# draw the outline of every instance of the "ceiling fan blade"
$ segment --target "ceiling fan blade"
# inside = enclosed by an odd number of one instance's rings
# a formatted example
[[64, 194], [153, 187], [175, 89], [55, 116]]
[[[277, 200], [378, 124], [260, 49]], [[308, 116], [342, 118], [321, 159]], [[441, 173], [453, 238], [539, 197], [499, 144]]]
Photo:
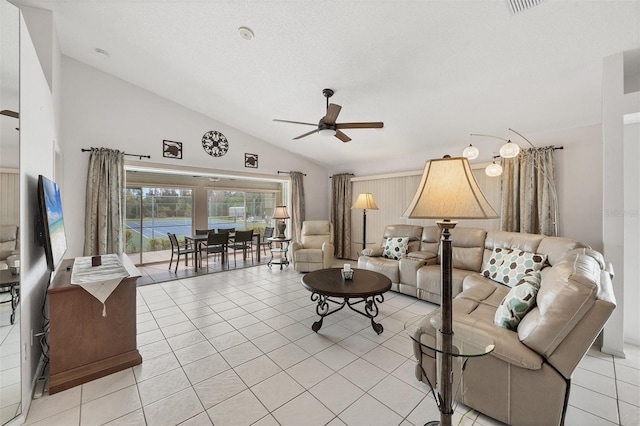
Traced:
[[2, 110], [1, 112], [0, 110], [0, 115], [5, 115], [14, 118], [19, 118], [19, 113], [14, 111], [8, 110]]
[[329, 104], [326, 115], [323, 120], [325, 124], [331, 125], [335, 124], [335, 122], [340, 112], [342, 107], [340, 105], [334, 104]]
[[293, 139], [293, 140], [297, 140], [318, 132], [318, 129], [316, 129], [311, 131], [294, 138]]
[[286, 120], [278, 119], [273, 119], [273, 121], [280, 122], [296, 124], [309, 125], [313, 126], [317, 126], [319, 124], [315, 123], [311, 123], [295, 121]]
[[335, 136], [343, 142], [346, 142], [344, 143], [351, 141], [352, 139], [342, 132], [338, 130], [337, 129]]
[[383, 122], [360, 122], [358, 123], [337, 123], [336, 126], [337, 129], [346, 129], [367, 128], [381, 128], [384, 126]]

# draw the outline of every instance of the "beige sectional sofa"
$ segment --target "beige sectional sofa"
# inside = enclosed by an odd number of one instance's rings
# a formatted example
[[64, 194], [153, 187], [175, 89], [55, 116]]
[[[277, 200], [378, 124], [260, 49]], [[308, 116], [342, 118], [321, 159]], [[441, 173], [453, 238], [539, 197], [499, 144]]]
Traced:
[[0, 270], [8, 269], [7, 262], [16, 257], [19, 253], [19, 227], [16, 225], [0, 225]]
[[[463, 374], [457, 400], [485, 414], [508, 424], [519, 425], [556, 425], [563, 424], [573, 371], [599, 334], [616, 305], [612, 285], [613, 271], [600, 254], [581, 243], [564, 238], [461, 227], [452, 230], [453, 260], [453, 317], [457, 326], [483, 330], [495, 341], [495, 349], [491, 354], [469, 360]], [[438, 263], [439, 231], [437, 227], [422, 227], [407, 225], [392, 225], [385, 228], [385, 236], [409, 236], [409, 252], [398, 261], [381, 257], [382, 248], [366, 249], [358, 260], [358, 267], [382, 272], [392, 280], [394, 290], [440, 304], [440, 267]], [[481, 272], [488, 269], [495, 248], [534, 253], [546, 258], [540, 271], [540, 282], [533, 309], [526, 313], [514, 331], [494, 324], [496, 312], [511, 288], [485, 276]], [[435, 353], [426, 348], [435, 341], [437, 331], [433, 327], [431, 318], [441, 315], [438, 309], [423, 319], [413, 338], [427, 346], [414, 342], [414, 350], [417, 361], [416, 378], [435, 385], [437, 380]]]

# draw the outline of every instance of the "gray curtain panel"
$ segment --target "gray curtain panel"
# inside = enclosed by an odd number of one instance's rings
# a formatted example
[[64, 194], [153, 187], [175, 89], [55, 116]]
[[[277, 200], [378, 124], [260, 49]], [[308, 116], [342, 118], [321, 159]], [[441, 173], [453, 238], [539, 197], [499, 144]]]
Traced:
[[89, 256], [123, 252], [123, 199], [124, 177], [124, 152], [103, 148], [92, 148], [90, 156], [87, 178], [85, 216], [85, 234], [84, 255]]
[[303, 180], [304, 174], [296, 171], [290, 172], [292, 195], [292, 203], [290, 215], [291, 215], [291, 237], [292, 241], [300, 241], [302, 224], [305, 219], [305, 204], [304, 185]]
[[332, 193], [331, 220], [334, 225], [334, 238], [335, 256], [338, 258], [351, 259], [351, 209], [352, 195], [351, 174], [337, 174], [332, 176]]
[[501, 180], [502, 190], [501, 219], [501, 230], [540, 234], [552, 236], [558, 236], [558, 208], [556, 182], [555, 157], [555, 151], [553, 147], [522, 149], [516, 158], [502, 160], [503, 172]]

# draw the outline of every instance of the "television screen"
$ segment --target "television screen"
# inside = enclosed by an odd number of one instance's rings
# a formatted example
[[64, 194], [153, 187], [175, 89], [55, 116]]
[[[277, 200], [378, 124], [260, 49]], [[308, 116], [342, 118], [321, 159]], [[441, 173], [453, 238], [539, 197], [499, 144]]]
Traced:
[[40, 174], [38, 182], [38, 196], [42, 222], [42, 244], [44, 247], [48, 267], [52, 272], [62, 259], [67, 249], [67, 245], [60, 192], [58, 185], [54, 182]]

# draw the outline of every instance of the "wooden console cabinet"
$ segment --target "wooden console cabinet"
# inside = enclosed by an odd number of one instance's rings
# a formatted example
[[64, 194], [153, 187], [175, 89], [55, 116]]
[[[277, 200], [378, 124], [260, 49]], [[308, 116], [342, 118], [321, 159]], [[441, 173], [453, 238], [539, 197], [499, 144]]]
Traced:
[[139, 273], [127, 256], [123, 255], [120, 260], [130, 274], [129, 278], [123, 279], [106, 301], [106, 317], [102, 316], [103, 306], [100, 302], [80, 286], [70, 284], [71, 270], [66, 269], [73, 265], [73, 259], [63, 261], [48, 291], [50, 327], [49, 336], [49, 352], [50, 364], [49, 393], [53, 394], [133, 366], [142, 363], [142, 358], [137, 349], [136, 336], [136, 283]]

